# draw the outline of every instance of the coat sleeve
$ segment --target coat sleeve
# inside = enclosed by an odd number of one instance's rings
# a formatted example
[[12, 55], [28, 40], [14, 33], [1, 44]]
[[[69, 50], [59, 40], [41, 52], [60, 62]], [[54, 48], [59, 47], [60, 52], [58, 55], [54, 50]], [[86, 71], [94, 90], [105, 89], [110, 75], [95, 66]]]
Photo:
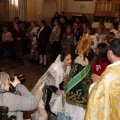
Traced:
[[26, 89], [26, 87], [20, 84], [18, 86], [17, 84], [16, 90], [21, 94], [19, 95], [8, 92], [3, 95], [3, 104], [9, 108], [9, 111], [28, 111], [33, 110], [38, 107], [38, 103], [34, 96]]

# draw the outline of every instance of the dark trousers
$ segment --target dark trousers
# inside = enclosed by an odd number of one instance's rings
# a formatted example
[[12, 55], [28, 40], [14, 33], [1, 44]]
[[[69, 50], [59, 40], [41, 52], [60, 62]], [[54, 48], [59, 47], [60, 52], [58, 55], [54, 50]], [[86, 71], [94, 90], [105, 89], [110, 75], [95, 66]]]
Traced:
[[45, 54], [46, 56], [46, 44], [48, 43], [44, 42], [40, 42], [37, 47], [38, 53], [40, 55], [44, 55]]

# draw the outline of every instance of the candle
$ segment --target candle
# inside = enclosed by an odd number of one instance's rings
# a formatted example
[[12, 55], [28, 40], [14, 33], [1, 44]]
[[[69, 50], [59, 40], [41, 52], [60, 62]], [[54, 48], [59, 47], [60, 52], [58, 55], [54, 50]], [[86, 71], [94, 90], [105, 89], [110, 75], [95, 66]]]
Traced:
[[104, 8], [104, 3], [102, 1], [102, 12]]
[[106, 2], [106, 12], [107, 10], [107, 0]]
[[109, 10], [111, 13], [111, 5], [112, 3], [110, 1], [110, 6]]

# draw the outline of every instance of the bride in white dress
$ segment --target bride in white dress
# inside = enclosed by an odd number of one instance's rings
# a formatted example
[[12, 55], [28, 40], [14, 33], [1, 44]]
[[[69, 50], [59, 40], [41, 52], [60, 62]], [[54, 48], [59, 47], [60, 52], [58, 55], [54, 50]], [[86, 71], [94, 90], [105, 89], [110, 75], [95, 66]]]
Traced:
[[[39, 107], [37, 112], [40, 111], [40, 113], [37, 117], [37, 115], [34, 116], [33, 114], [33, 119], [36, 120], [46, 120], [47, 118], [47, 114], [44, 108], [45, 104], [43, 100], [43, 97], [45, 97], [45, 94], [43, 92], [44, 86], [46, 86], [51, 89], [53, 88], [50, 86], [54, 86], [55, 90], [53, 89], [52, 95], [51, 99], [49, 103], [49, 104], [51, 108], [54, 104], [55, 99], [56, 101], [57, 95], [57, 94], [61, 94], [63, 91], [59, 89], [59, 84], [63, 81], [67, 74], [69, 74], [71, 67], [70, 68], [72, 60], [71, 55], [71, 54], [64, 52], [62, 52], [57, 58], [55, 62], [51, 64], [51, 65], [48, 69], [44, 74], [38, 81], [31, 91], [34, 96], [35, 94], [35, 96], [39, 103]], [[40, 114], [40, 118], [39, 116]]]
[[54, 112], [57, 116], [57, 120], [84, 120], [85, 112], [86, 107], [88, 98], [89, 86], [90, 86], [92, 82], [91, 77], [92, 71], [91, 71], [89, 62], [86, 56], [87, 56], [90, 51], [91, 47], [91, 43], [90, 36], [88, 35], [84, 35], [78, 43], [78, 44], [76, 48], [76, 52], [78, 55], [75, 60], [73, 64], [72, 65], [71, 70], [64, 83], [64, 93], [57, 97], [56, 101], [54, 103], [53, 107], [51, 108], [52, 112]]

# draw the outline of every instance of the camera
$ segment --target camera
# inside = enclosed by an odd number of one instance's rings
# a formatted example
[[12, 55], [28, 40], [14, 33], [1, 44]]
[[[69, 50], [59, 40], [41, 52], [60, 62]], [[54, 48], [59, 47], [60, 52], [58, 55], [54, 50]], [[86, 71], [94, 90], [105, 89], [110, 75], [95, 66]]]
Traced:
[[[20, 82], [22, 82], [22, 83], [26, 81], [26, 79], [24, 75], [22, 74], [18, 75], [16, 75]], [[13, 76], [11, 79], [10, 77], [10, 81], [13, 82], [15, 78]]]
[[[18, 75], [14, 75], [16, 76], [17, 76], [17, 77], [21, 83], [22, 84], [26, 82], [26, 79], [24, 75], [22, 74]], [[9, 91], [13, 93], [16, 93], [16, 91], [15, 87], [11, 84], [10, 85]], [[14, 77], [10, 77], [10, 81], [13, 82], [15, 78]]]
[[[17, 76], [17, 77], [21, 83], [24, 83], [26, 80], [25, 76], [22, 74], [18, 74], [20, 75], [15, 75], [13, 76]], [[10, 66], [6, 65], [0, 68], [0, 72], [2, 72], [10, 68], [8, 67]], [[13, 82], [14, 81], [14, 77], [10, 77], [10, 81]]]

